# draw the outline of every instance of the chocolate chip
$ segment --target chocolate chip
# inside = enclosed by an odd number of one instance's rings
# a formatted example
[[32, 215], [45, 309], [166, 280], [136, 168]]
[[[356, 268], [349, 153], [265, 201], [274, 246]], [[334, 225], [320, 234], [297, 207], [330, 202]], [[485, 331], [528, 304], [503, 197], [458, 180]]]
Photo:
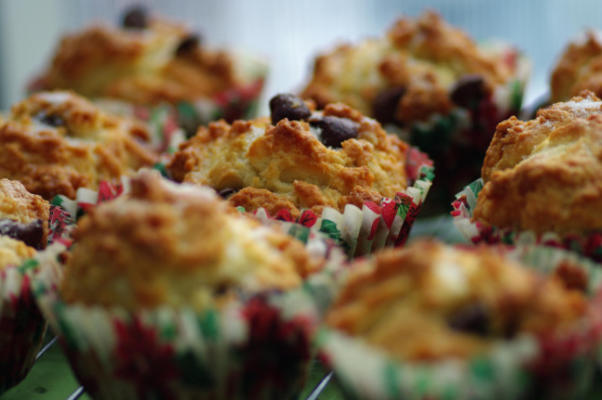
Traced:
[[176, 56], [183, 56], [188, 54], [198, 48], [200, 43], [200, 35], [196, 34], [191, 34], [181, 40], [181, 41], [176, 49]]
[[343, 141], [358, 137], [358, 124], [348, 119], [332, 116], [326, 116], [319, 119], [310, 121], [310, 124], [321, 129], [320, 138], [321, 141], [324, 145], [335, 148], [340, 148]]
[[448, 323], [451, 328], [458, 331], [475, 334], [482, 336], [487, 335], [489, 328], [489, 318], [487, 310], [485, 306], [479, 303], [478, 303], [465, 306], [461, 308], [449, 319]]
[[450, 92], [450, 97], [453, 102], [458, 105], [465, 108], [474, 108], [482, 99], [485, 95], [485, 86], [483, 78], [478, 75], [470, 74], [463, 76], [455, 83]]
[[124, 13], [122, 20], [122, 25], [124, 28], [135, 29], [145, 29], [148, 25], [148, 14], [147, 9], [143, 6], [138, 5], [130, 8]]
[[0, 234], [22, 241], [28, 245], [35, 248], [40, 249], [44, 247], [44, 243], [42, 243], [44, 231], [43, 230], [43, 222], [39, 219], [27, 224], [21, 223], [17, 221], [9, 219], [0, 219]]
[[375, 118], [382, 123], [391, 123], [395, 122], [395, 115], [399, 102], [405, 93], [407, 88], [399, 86], [398, 87], [388, 88], [383, 90], [377, 94], [372, 103], [372, 110]]
[[218, 193], [222, 198], [226, 199], [237, 192], [238, 190], [239, 189], [229, 188], [224, 188], [220, 190], [219, 189]]
[[284, 118], [291, 120], [305, 120], [311, 116], [311, 112], [303, 100], [296, 96], [286, 93], [288, 94], [279, 94], [275, 96], [270, 100], [269, 104], [271, 115], [271, 120], [274, 125]]
[[53, 114], [47, 114], [44, 112], [39, 112], [34, 118], [44, 124], [49, 126], [56, 127], [65, 126], [65, 122], [63, 118], [61, 116]]

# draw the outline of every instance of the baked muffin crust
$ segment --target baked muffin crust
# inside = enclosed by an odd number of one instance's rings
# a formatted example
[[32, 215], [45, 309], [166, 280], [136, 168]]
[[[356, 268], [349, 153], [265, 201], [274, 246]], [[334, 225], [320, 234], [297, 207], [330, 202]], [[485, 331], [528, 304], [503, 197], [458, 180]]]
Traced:
[[7, 235], [25, 242], [30, 246], [38, 248], [43, 248], [46, 246], [48, 234], [49, 208], [49, 203], [39, 196], [29, 193], [20, 182], [6, 179], [0, 179], [0, 235]]
[[[230, 125], [221, 121], [199, 129], [196, 136], [180, 146], [167, 167], [176, 181], [212, 186], [215, 190], [234, 189], [239, 191], [228, 198], [235, 206], [243, 206], [248, 212], [262, 207], [272, 214], [285, 207], [295, 216], [299, 215], [301, 209], [311, 209], [319, 214], [326, 205], [342, 211], [346, 204], [354, 204], [360, 207], [367, 200], [378, 202], [384, 197], [393, 197], [408, 186], [405, 165], [408, 145], [393, 135], [387, 134], [377, 121], [365, 117], [357, 111], [343, 104], [328, 104], [321, 113], [315, 111], [305, 120], [296, 121], [285, 118], [273, 125], [268, 118], [261, 118], [250, 121], [237, 121]], [[354, 129], [356, 136], [343, 140], [338, 147], [325, 146], [323, 133], [330, 126], [316, 125], [324, 121], [338, 123], [343, 122]]]
[[372, 260], [360, 261], [354, 266], [326, 317], [326, 324], [375, 346], [395, 358], [405, 361], [432, 361], [448, 358], [468, 358], [487, 350], [498, 341], [524, 333], [536, 334], [561, 332], [584, 315], [586, 311], [586, 300], [581, 292], [566, 287], [561, 275], [543, 277], [504, 257], [493, 248], [482, 247], [470, 248], [454, 248], [432, 241], [418, 241], [404, 248], [391, 249], [378, 253]]
[[143, 125], [132, 120], [113, 116], [103, 112], [88, 101], [70, 92], [44, 92], [33, 95], [14, 106], [6, 117], [0, 117], [0, 177], [21, 181], [29, 191], [49, 199], [60, 193], [73, 199], [77, 189], [81, 187], [96, 189], [100, 180], [114, 180], [123, 175], [129, 175], [141, 167], [153, 164], [158, 156], [144, 144], [150, 141], [149, 133]]
[[1, 271], [10, 266], [19, 266], [25, 261], [33, 257], [36, 253], [35, 249], [27, 245], [23, 242], [4, 235], [0, 235], [0, 271]]
[[[366, 40], [355, 45], [345, 44], [338, 47], [331, 52], [320, 55], [316, 60], [311, 80], [302, 93], [302, 97], [312, 99], [321, 107], [329, 103], [339, 101], [346, 103], [366, 115], [375, 116], [381, 120], [391, 118], [402, 124], [426, 120], [433, 114], [447, 114], [454, 106], [452, 92], [455, 84], [463, 78], [477, 75], [481, 79], [485, 93], [491, 93], [494, 88], [509, 81], [516, 72], [513, 60], [506, 60], [496, 54], [491, 54], [478, 46], [473, 40], [460, 30], [449, 25], [435, 12], [429, 11], [416, 19], [402, 18], [395, 23], [385, 37]], [[383, 107], [393, 107], [382, 119]]]
[[137, 104], [151, 105], [163, 102], [174, 103], [185, 100], [193, 100], [214, 95], [240, 83], [241, 78], [235, 69], [232, 56], [224, 51], [213, 51], [200, 44], [200, 39], [187, 27], [161, 18], [149, 17], [146, 26], [133, 29], [96, 24], [76, 33], [66, 35], [60, 42], [49, 67], [39, 82], [43, 89], [70, 89], [87, 97], [111, 97]]
[[592, 93], [585, 91], [581, 95], [538, 111], [537, 118], [529, 121], [521, 121], [513, 117], [499, 124], [485, 157], [482, 172], [484, 186], [479, 194], [474, 214], [475, 220], [498, 227], [530, 230], [540, 233], [551, 231], [561, 234], [577, 233], [582, 234], [602, 228], [602, 119], [602, 101]]
[[75, 244], [65, 267], [65, 277], [60, 290], [64, 300], [69, 303], [80, 302], [90, 305], [119, 306], [132, 310], [162, 306], [202, 308], [220, 304], [239, 291], [250, 293], [275, 289], [290, 289], [300, 285], [303, 278], [322, 267], [322, 260], [310, 257], [301, 243], [282, 232], [262, 225], [254, 219], [242, 214], [222, 200], [210, 189], [187, 185], [177, 185], [163, 179], [154, 171], [141, 171], [131, 182], [131, 193], [114, 201], [103, 203], [79, 221], [75, 237]]
[[551, 91], [550, 96], [551, 103], [569, 100], [573, 96], [579, 95], [582, 90], [589, 90], [595, 93], [598, 97], [602, 96], [602, 38], [598, 32], [591, 30], [586, 33], [584, 38], [573, 42], [568, 45], [559, 59], [551, 75], [550, 87]]

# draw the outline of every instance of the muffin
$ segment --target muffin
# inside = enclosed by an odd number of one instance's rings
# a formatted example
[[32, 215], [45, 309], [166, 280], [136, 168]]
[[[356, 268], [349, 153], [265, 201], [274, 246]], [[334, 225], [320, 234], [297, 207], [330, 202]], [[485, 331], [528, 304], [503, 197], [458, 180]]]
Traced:
[[131, 174], [141, 167], [153, 165], [157, 159], [156, 153], [149, 148], [150, 136], [147, 129], [139, 122], [105, 113], [88, 101], [71, 92], [39, 92], [13, 106], [8, 114], [0, 119], [0, 177], [19, 181], [31, 192], [48, 199], [60, 194], [73, 198], [79, 188], [97, 189], [101, 181], [112, 181]]
[[20, 182], [6, 179], [0, 179], [0, 235], [4, 235], [22, 241], [27, 245], [37, 249], [41, 249], [45, 248], [48, 240], [49, 228], [48, 224], [49, 218], [49, 203], [44, 200], [40, 196], [29, 193]]
[[324, 355], [352, 398], [381, 399], [410, 397], [420, 399], [450, 397], [460, 399], [514, 399], [553, 394], [563, 398], [581, 389], [581, 379], [590, 379], [598, 344], [600, 316], [595, 310], [593, 298], [599, 289], [600, 277], [590, 264], [580, 264], [565, 254], [556, 258], [547, 257], [538, 271], [519, 262], [504, 249], [487, 247], [455, 248], [431, 241], [417, 241], [402, 249], [389, 249], [351, 266], [325, 319], [326, 328], [321, 338]]
[[477, 232], [473, 240], [487, 239], [492, 241], [492, 236], [505, 237], [508, 241], [517, 240], [520, 232], [529, 232], [537, 241], [562, 243], [597, 259], [601, 256], [601, 242], [602, 219], [599, 212], [602, 206], [602, 101], [591, 92], [586, 91], [568, 101], [557, 103], [538, 112], [537, 118], [529, 121], [521, 121], [513, 117], [499, 124], [483, 163], [482, 180], [477, 186], [476, 198], [469, 205], [465, 195], [460, 194], [460, 200], [456, 205], [459, 219], [463, 220], [468, 215], [461, 212], [462, 202], [471, 209], [470, 214]]
[[0, 393], [17, 384], [26, 376], [34, 362], [43, 340], [46, 324], [35, 303], [31, 291], [31, 280], [35, 271], [32, 265], [21, 265], [36, 254], [36, 249], [44, 249], [49, 235], [49, 204], [39, 196], [28, 193], [21, 183], [0, 178]]
[[598, 97], [602, 96], [602, 39], [598, 32], [591, 30], [586, 32], [583, 37], [569, 44], [559, 58], [556, 65], [553, 70], [550, 81], [550, 103], [568, 101], [571, 97], [579, 95], [584, 90], [589, 90], [595, 93]]
[[[168, 164], [167, 169], [176, 181], [210, 186], [215, 189], [232, 204], [251, 212], [261, 210], [271, 216], [277, 216], [284, 210], [294, 220], [300, 220], [308, 212], [325, 219], [331, 215], [361, 214], [361, 209], [367, 208], [378, 215], [383, 213], [378, 209], [390, 199], [406, 199], [405, 206], [420, 206], [430, 183], [420, 179], [420, 174], [433, 174], [429, 167], [430, 161], [425, 158], [416, 160], [418, 153], [397, 137], [386, 132], [377, 121], [364, 116], [360, 112], [340, 103], [328, 104], [322, 111], [315, 111], [297, 97], [289, 94], [280, 94], [270, 100], [271, 116], [248, 121], [236, 121], [232, 124], [220, 121], [199, 129], [197, 135], [181, 145]], [[421, 193], [417, 198], [410, 194], [418, 180]], [[315, 227], [321, 226], [314, 217]], [[371, 225], [378, 219], [370, 218]]]
[[172, 183], [163, 179], [156, 172], [144, 171], [130, 180], [130, 193], [91, 209], [79, 222], [70, 251], [62, 257], [65, 266], [56, 266], [55, 248], [50, 249], [41, 257], [42, 272], [36, 291], [41, 308], [60, 337], [77, 377], [91, 396], [100, 399], [111, 399], [120, 396], [131, 398], [290, 398], [301, 389], [311, 356], [310, 335], [316, 320], [312, 313], [291, 312], [286, 307], [288, 294], [300, 289], [306, 279], [324, 268], [325, 259], [310, 255], [301, 243], [281, 231], [260, 224], [256, 219], [241, 213], [218, 197], [211, 189]]
[[[133, 7], [125, 12], [120, 26], [97, 24], [86, 27], [80, 31], [65, 35], [57, 46], [49, 66], [32, 86], [33, 90], [69, 89], [89, 98], [119, 100], [125, 104], [114, 103], [125, 113], [133, 113], [154, 123], [161, 113], [156, 107], [162, 104], [169, 104], [175, 106], [170, 112], [177, 118], [177, 123], [193, 133], [198, 125], [220, 117], [230, 120], [245, 117], [262, 88], [266, 68], [259, 61], [223, 50], [213, 50], [204, 44], [200, 35], [184, 25], [150, 14], [142, 7]], [[161, 128], [168, 130], [170, 121], [165, 119]]]
[[435, 202], [446, 208], [452, 195], [477, 173], [489, 141], [497, 123], [520, 109], [528, 65], [516, 49], [504, 44], [478, 45], [462, 31], [445, 23], [438, 14], [430, 11], [416, 19], [402, 18], [395, 23], [383, 38], [367, 39], [355, 45], [345, 44], [316, 58], [311, 79], [300, 95], [304, 98], [313, 99], [320, 108], [331, 102], [343, 102], [384, 124], [395, 125], [401, 137], [428, 153], [439, 169], [434, 195]]

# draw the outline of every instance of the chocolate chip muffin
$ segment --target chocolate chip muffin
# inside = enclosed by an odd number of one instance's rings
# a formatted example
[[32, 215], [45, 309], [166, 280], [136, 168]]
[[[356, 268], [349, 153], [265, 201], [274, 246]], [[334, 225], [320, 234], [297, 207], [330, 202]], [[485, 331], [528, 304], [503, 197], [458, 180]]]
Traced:
[[[39, 196], [29, 193], [20, 182], [6, 179], [0, 179], [0, 235], [7, 236], [19, 240], [32, 247], [39, 249], [46, 247], [48, 232], [49, 210], [49, 203]], [[27, 258], [31, 255], [24, 255]]]
[[94, 25], [63, 37], [56, 50], [48, 69], [41, 78], [42, 89], [70, 89], [89, 98], [106, 97], [116, 98], [139, 104], [154, 104], [164, 101], [169, 103], [184, 100], [191, 100], [221, 92], [236, 85], [240, 80], [231, 56], [223, 51], [212, 51], [202, 44], [202, 38], [185, 26], [151, 15], [143, 8], [137, 7], [127, 11], [122, 20], [122, 26]]
[[280, 231], [261, 225], [258, 221], [240, 213], [221, 199], [210, 189], [187, 185], [177, 185], [161, 178], [155, 171], [142, 171], [131, 180], [131, 192], [113, 201], [101, 204], [80, 220], [71, 253], [65, 267], [65, 274], [60, 293], [65, 302], [108, 307], [118, 306], [130, 311], [166, 306], [177, 309], [190, 307], [198, 311], [213, 307], [219, 307], [241, 292], [249, 294], [272, 290], [286, 290], [298, 287], [305, 278], [322, 267], [323, 259], [309, 256], [300, 242]]
[[450, 358], [468, 358], [493, 348], [497, 342], [515, 337], [523, 332], [541, 334], [565, 329], [585, 315], [587, 300], [580, 291], [567, 289], [562, 280], [554, 275], [546, 279], [510, 260], [503, 257], [498, 251], [484, 247], [469, 249], [450, 248], [435, 242], [415, 242], [402, 250], [387, 250], [375, 256], [373, 260], [358, 262], [357, 270], [350, 274], [325, 320], [328, 326], [355, 337], [401, 361], [420, 361], [433, 362]]
[[406, 169], [408, 145], [393, 135], [388, 134], [378, 122], [345, 105], [338, 103], [329, 104], [321, 111], [314, 110], [300, 99], [290, 94], [280, 94], [270, 100], [271, 118], [260, 118], [249, 121], [237, 121], [230, 125], [221, 121], [200, 129], [195, 137], [182, 144], [167, 166], [175, 181], [207, 185], [217, 190], [233, 204], [252, 212], [263, 207], [271, 216], [285, 208], [297, 217], [303, 209], [310, 209], [319, 215], [326, 206], [342, 212], [349, 203], [361, 207], [367, 201], [378, 203], [384, 198], [391, 198], [408, 187], [410, 181]]
[[578, 95], [581, 91], [586, 89], [595, 93], [598, 97], [602, 96], [602, 39], [597, 31], [590, 30], [585, 33], [583, 37], [569, 44], [559, 58], [551, 76], [550, 87], [550, 103], [566, 101], [572, 97]]
[[527, 64], [515, 48], [504, 44], [478, 45], [462, 31], [445, 23], [435, 12], [426, 12], [417, 19], [403, 18], [397, 21], [384, 37], [362, 41], [354, 45], [346, 44], [316, 58], [312, 78], [301, 94], [302, 98], [313, 99], [320, 108], [331, 102], [344, 102], [364, 114], [378, 119], [381, 123], [395, 125], [401, 137], [428, 153], [435, 162], [439, 172], [435, 186], [437, 202], [448, 205], [451, 197], [459, 188], [477, 174], [484, 153], [497, 123], [520, 109]]
[[[107, 109], [147, 121], [153, 126], [159, 124], [156, 135], [171, 135], [173, 122], [192, 135], [198, 126], [221, 117], [230, 121], [252, 114], [252, 107], [261, 92], [267, 69], [263, 61], [246, 53], [211, 49], [203, 41], [202, 36], [186, 26], [152, 14], [142, 7], [133, 7], [124, 13], [120, 26], [96, 24], [64, 36], [58, 45], [48, 67], [30, 86], [31, 91], [68, 89], [95, 100]], [[162, 108], [169, 106], [167, 111]]]
[[599, 211], [602, 206], [602, 101], [591, 92], [586, 91], [568, 101], [555, 104], [538, 112], [535, 120], [521, 121], [513, 117], [499, 124], [486, 155], [482, 170], [483, 187], [478, 196], [473, 218], [486, 225], [517, 230], [529, 230], [538, 233], [553, 232], [562, 236], [570, 234], [585, 235], [602, 229], [602, 217]]
[[367, 399], [416, 398], [445, 398], [451, 394], [458, 399], [580, 398], [587, 392], [593, 377], [591, 368], [595, 365], [600, 334], [599, 293], [602, 275], [596, 265], [565, 251], [540, 247], [451, 247], [429, 240], [417, 241], [402, 249], [388, 249], [368, 259], [356, 261], [341, 279], [338, 293], [325, 318], [325, 326], [319, 336], [321, 353], [349, 397]]
[[28, 191], [49, 199], [59, 194], [74, 198], [78, 187], [96, 189], [100, 181], [118, 180], [122, 175], [129, 175], [141, 167], [153, 165], [158, 157], [148, 146], [149, 134], [146, 128], [138, 122], [105, 113], [88, 101], [72, 92], [40, 92], [15, 105], [5, 117], [0, 117], [0, 177], [21, 181]]

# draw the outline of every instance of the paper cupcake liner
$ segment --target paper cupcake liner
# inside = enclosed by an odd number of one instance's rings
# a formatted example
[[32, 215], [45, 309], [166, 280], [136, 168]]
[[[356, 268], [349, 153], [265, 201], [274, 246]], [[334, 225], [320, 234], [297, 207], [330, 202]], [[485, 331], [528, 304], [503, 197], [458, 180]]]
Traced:
[[66, 248], [61, 244], [55, 244], [29, 261], [38, 265], [40, 270], [34, 282], [34, 290], [38, 304], [52, 329], [56, 333], [77, 378], [91, 398], [116, 400], [123, 399], [294, 399], [302, 389], [315, 351], [312, 338], [319, 319], [319, 310], [323, 310], [330, 302], [333, 277], [342, 265], [339, 261], [329, 263], [325, 269], [309, 277], [300, 288], [287, 292], [269, 292], [252, 295], [237, 293], [236, 298], [220, 309], [214, 308], [199, 312], [189, 309], [174, 309], [163, 307], [134, 313], [118, 308], [66, 304], [61, 299], [57, 289], [62, 278], [62, 266], [58, 257]]
[[[47, 324], [36, 305], [32, 291], [32, 282], [38, 271], [36, 262], [26, 262], [22, 265], [8, 266], [0, 271], [0, 393], [19, 383], [27, 374], [33, 365], [36, 355], [41, 348]], [[48, 243], [51, 244], [55, 241], [68, 240], [72, 222], [67, 218], [63, 218], [60, 208], [51, 206], [49, 225]]]
[[581, 398], [591, 385], [602, 334], [602, 316], [599, 311], [602, 305], [601, 272], [594, 264], [565, 251], [542, 247], [531, 247], [514, 250], [509, 255], [522, 261], [525, 265], [544, 272], [549, 272], [568, 262], [584, 271], [588, 279], [587, 293], [591, 300], [591, 310], [586, 318], [561, 335], [545, 335], [539, 336], [523, 334], [509, 341], [501, 341], [487, 352], [466, 360], [446, 360], [431, 364], [425, 363], [400, 362], [362, 342], [334, 330], [323, 328], [318, 335], [318, 344], [323, 358], [333, 369], [344, 390], [345, 396], [351, 399], [429, 399], [462, 400], [554, 398], [559, 399]]
[[438, 169], [437, 175], [429, 202], [424, 211], [429, 215], [446, 212], [450, 201], [464, 183], [479, 175], [485, 153], [498, 123], [520, 112], [529, 69], [527, 60], [512, 49], [507, 56], [517, 57], [520, 71], [515, 79], [496, 89], [494, 93], [468, 108], [456, 107], [446, 115], [434, 114], [427, 121], [415, 123], [409, 126], [397, 128], [399, 136], [429, 155]]
[[298, 218], [294, 219], [288, 209], [282, 209], [274, 215], [269, 215], [263, 207], [255, 211], [255, 216], [262, 220], [278, 220], [283, 221], [285, 228], [292, 235], [302, 240], [312, 232], [317, 232], [331, 238], [343, 248], [349, 257], [360, 256], [371, 253], [386, 246], [401, 246], [406, 242], [412, 225], [422, 206], [431, 186], [434, 175], [434, 168], [430, 159], [424, 154], [413, 148], [409, 148], [407, 162], [407, 171], [411, 184], [402, 192], [398, 192], [395, 198], [385, 198], [378, 204], [371, 202], [365, 202], [361, 209], [353, 204], [346, 205], [342, 213], [330, 207], [325, 207], [320, 217], [309, 209], [303, 210]]
[[0, 394], [18, 383], [27, 375], [35, 360], [35, 357], [41, 346], [46, 328], [46, 324], [35, 303], [31, 290], [31, 278], [35, 268], [30, 264], [26, 264], [20, 267], [16, 266], [9, 266], [0, 272]]
[[532, 231], [524, 231], [512, 229], [505, 229], [492, 226], [487, 226], [477, 221], [472, 220], [474, 209], [476, 205], [478, 195], [483, 187], [483, 179], [478, 179], [464, 188], [460, 193], [456, 194], [456, 200], [452, 204], [453, 211], [451, 213], [454, 219], [454, 224], [466, 239], [474, 243], [486, 243], [521, 244], [526, 245], [535, 244], [570, 250], [587, 257], [597, 262], [602, 262], [602, 231], [592, 232], [586, 235], [577, 235], [573, 234], [561, 236], [553, 232], [549, 232], [538, 234]]

